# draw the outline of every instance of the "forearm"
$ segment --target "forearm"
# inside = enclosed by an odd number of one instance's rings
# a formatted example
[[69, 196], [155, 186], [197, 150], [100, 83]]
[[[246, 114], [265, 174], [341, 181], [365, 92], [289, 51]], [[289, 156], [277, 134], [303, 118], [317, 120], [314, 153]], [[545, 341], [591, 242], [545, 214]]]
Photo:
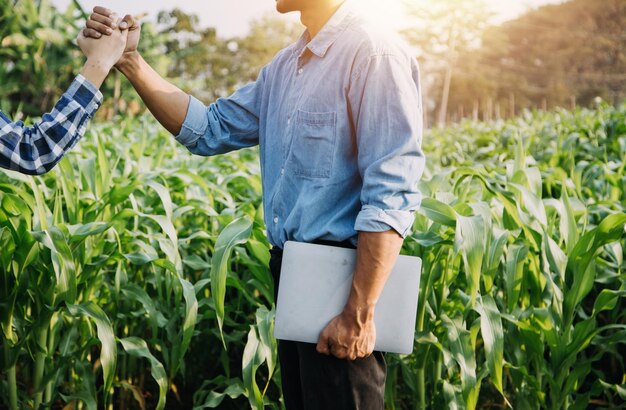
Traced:
[[111, 66], [103, 62], [96, 59], [88, 59], [80, 72], [89, 82], [99, 89], [106, 78], [110, 72]]
[[33, 175], [43, 174], [53, 168], [56, 164], [76, 143], [84, 134], [87, 122], [93, 117], [100, 106], [102, 101], [102, 94], [83, 75], [78, 75], [64, 94], [49, 113], [43, 115], [42, 120], [29, 127], [20, 122], [14, 122], [0, 112], [0, 167], [11, 169], [23, 173]]
[[359, 232], [356, 265], [350, 295], [344, 311], [354, 316], [360, 323], [373, 319], [375, 307], [378, 300], [402, 247], [403, 239], [394, 229], [383, 232]]
[[189, 96], [184, 92], [174, 85], [162, 78], [137, 52], [122, 61], [117, 67], [129, 80], [150, 111], [154, 116], [168, 131], [174, 135], [178, 135], [185, 119], [189, 103]]

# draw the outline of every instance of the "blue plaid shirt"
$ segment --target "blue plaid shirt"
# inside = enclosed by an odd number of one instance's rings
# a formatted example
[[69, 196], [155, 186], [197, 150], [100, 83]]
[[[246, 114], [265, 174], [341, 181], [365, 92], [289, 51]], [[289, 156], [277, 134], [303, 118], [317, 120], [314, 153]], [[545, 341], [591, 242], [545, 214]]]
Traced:
[[0, 110], [0, 167], [6, 168], [30, 175], [37, 175], [45, 173], [52, 169], [60, 160], [78, 141], [84, 134], [88, 120], [92, 118], [102, 102], [102, 93], [81, 75], [78, 75], [50, 113], [45, 114], [40, 121], [31, 127], [25, 126], [22, 121], [14, 122]]

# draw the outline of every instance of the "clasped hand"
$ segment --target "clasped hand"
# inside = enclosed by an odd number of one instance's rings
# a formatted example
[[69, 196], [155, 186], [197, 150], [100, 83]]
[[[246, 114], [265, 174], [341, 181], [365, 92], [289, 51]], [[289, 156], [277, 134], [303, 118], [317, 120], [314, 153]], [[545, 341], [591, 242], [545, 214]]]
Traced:
[[89, 63], [99, 67], [107, 71], [120, 62], [130, 54], [136, 52], [140, 33], [140, 26], [136, 20], [130, 15], [126, 15], [123, 19], [119, 19], [117, 15], [110, 10], [102, 7], [94, 7], [93, 13], [87, 21], [86, 26], [79, 34], [77, 41], [79, 46], [87, 58]]

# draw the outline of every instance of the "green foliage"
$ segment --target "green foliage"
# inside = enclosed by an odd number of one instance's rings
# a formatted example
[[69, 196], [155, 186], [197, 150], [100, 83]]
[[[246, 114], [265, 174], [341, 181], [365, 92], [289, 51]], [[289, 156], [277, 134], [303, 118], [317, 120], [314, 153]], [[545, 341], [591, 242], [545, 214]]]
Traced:
[[[249, 35], [238, 38], [219, 38], [214, 28], [200, 27], [197, 16], [186, 14], [177, 8], [170, 12], [160, 11], [156, 22], [142, 21], [141, 54], [157, 71], [197, 97], [209, 102], [232, 93], [237, 87], [256, 79], [261, 67], [269, 62], [276, 53], [295, 39], [301, 30], [281, 20], [264, 18], [252, 23]], [[78, 1], [73, 0], [62, 14], [47, 0], [0, 0], [0, 96], [0, 105], [4, 113], [38, 117], [50, 110], [81, 68], [85, 60], [74, 40], [88, 17]], [[117, 113], [123, 112], [127, 115], [134, 115], [144, 110], [143, 104], [127, 80], [118, 71], [114, 71], [100, 89], [107, 98], [97, 115], [110, 119]]]
[[30, 1], [20, 0], [0, 0], [0, 77], [2, 81], [0, 88], [0, 105], [3, 111], [11, 113], [19, 110], [34, 115], [40, 115], [51, 107], [77, 72], [83, 59], [79, 49], [72, 43], [78, 33], [78, 22], [84, 14], [76, 1], [72, 1], [64, 14], [56, 12], [47, 0]]
[[[181, 400], [180, 406], [191, 409], [194, 394], [224, 391], [222, 384], [202, 384], [226, 375], [241, 387], [240, 395], [226, 389], [226, 395], [263, 402], [265, 394], [278, 399], [278, 389], [273, 379], [275, 368], [275, 343], [271, 338], [272, 286], [267, 264], [268, 247], [259, 218], [261, 186], [255, 150], [213, 159], [191, 157], [151, 120], [139, 119], [91, 128], [77, 151], [46, 176], [32, 179], [8, 171], [0, 177], [1, 312], [3, 357], [0, 396], [12, 408], [37, 407], [46, 403], [81, 402], [90, 409], [111, 404], [115, 408], [133, 408], [133, 401], [147, 408], [164, 408], [166, 401]], [[243, 351], [252, 349], [256, 358], [253, 368], [242, 365]], [[253, 334], [246, 343], [241, 341], [252, 329]], [[220, 335], [218, 323], [223, 324], [224, 336]]]
[[464, 123], [451, 129], [435, 131], [425, 137], [425, 152], [431, 152], [430, 166], [421, 187], [428, 198], [415, 222], [415, 234], [405, 242], [405, 252], [422, 256], [424, 262], [414, 357], [393, 357], [390, 361], [390, 378], [396, 385], [387, 391], [388, 401], [399, 407], [437, 408], [442, 401], [454, 408], [486, 408], [497, 407], [558, 409], [565, 408], [586, 408], [592, 401], [611, 408], [624, 404], [618, 392], [623, 382], [624, 367], [623, 346], [626, 327], [624, 244], [626, 237], [626, 130], [625, 123], [626, 105], [618, 109], [600, 105], [596, 110], [525, 115], [513, 121], [492, 123]]
[[[192, 157], [150, 119], [142, 117], [93, 126], [76, 150], [45, 176], [32, 178], [9, 172], [0, 173], [0, 319], [3, 350], [0, 397], [11, 408], [37, 407], [46, 403], [82, 402], [88, 409], [110, 404], [117, 408], [180, 406], [186, 408], [280, 408], [276, 343], [273, 339], [273, 285], [268, 268], [269, 253], [262, 220], [258, 153], [252, 149], [213, 158]], [[388, 355], [389, 373], [386, 395], [389, 408], [436, 408], [444, 403], [453, 408], [486, 408], [510, 405], [514, 408], [585, 408], [591, 402], [614, 408], [622, 404], [626, 298], [624, 250], [626, 215], [626, 107], [599, 106], [596, 110], [531, 114], [506, 123], [464, 123], [452, 129], [428, 133], [424, 139], [430, 162], [421, 188], [426, 197], [402, 252], [424, 258], [414, 353], [408, 356]]]

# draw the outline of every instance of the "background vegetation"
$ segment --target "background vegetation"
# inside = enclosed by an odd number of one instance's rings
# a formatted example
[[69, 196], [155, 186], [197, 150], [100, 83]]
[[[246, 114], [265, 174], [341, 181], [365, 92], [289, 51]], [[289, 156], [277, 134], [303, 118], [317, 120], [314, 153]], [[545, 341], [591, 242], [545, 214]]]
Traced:
[[[267, 267], [269, 257], [262, 219], [258, 151], [248, 150], [213, 158], [192, 157], [143, 111], [123, 79], [115, 76], [104, 91], [109, 101], [102, 114], [114, 121], [96, 120], [79, 146], [49, 174], [36, 178], [0, 171], [0, 408], [280, 408], [280, 378], [272, 335], [273, 287]], [[565, 94], [546, 94], [554, 104], [569, 105], [571, 92], [589, 108], [521, 111], [523, 84], [537, 84], [504, 70], [508, 57], [491, 66], [499, 71], [486, 78], [480, 87], [461, 86], [458, 51], [422, 45], [433, 118], [440, 113], [443, 99], [433, 98], [449, 79], [449, 107], [459, 98], [480, 96], [478, 122], [472, 117], [448, 128], [429, 130], [423, 142], [430, 161], [421, 188], [426, 197], [402, 252], [424, 258], [414, 353], [408, 356], [388, 355], [387, 408], [422, 408], [626, 408], [624, 344], [626, 340], [626, 250], [626, 105], [586, 100], [581, 90], [615, 89], [618, 101], [624, 84], [573, 82]], [[62, 15], [43, 1], [3, 1], [0, 18], [0, 99], [2, 111], [37, 115], [49, 108], [81, 63], [70, 43], [83, 13], [76, 4]], [[212, 29], [197, 29], [194, 17], [174, 10], [144, 28], [146, 53], [155, 65], [189, 90], [203, 89], [207, 101], [255, 77], [261, 65], [296, 32], [269, 20], [259, 22], [247, 38], [221, 40]], [[515, 86], [515, 117], [496, 121], [494, 96], [492, 115], [482, 109], [483, 95], [508, 95]], [[593, 6], [591, 2], [575, 0], [553, 8], [541, 9], [525, 18]], [[466, 40], [468, 46], [486, 50], [486, 31]], [[610, 30], [617, 15], [614, 10], [603, 17], [602, 30]], [[611, 74], [614, 66], [598, 63], [594, 72]], [[514, 33], [511, 22], [487, 30]], [[616, 47], [616, 64], [623, 60], [623, 48]], [[510, 47], [531, 43], [511, 38]], [[557, 70], [552, 66], [541, 79]]]

